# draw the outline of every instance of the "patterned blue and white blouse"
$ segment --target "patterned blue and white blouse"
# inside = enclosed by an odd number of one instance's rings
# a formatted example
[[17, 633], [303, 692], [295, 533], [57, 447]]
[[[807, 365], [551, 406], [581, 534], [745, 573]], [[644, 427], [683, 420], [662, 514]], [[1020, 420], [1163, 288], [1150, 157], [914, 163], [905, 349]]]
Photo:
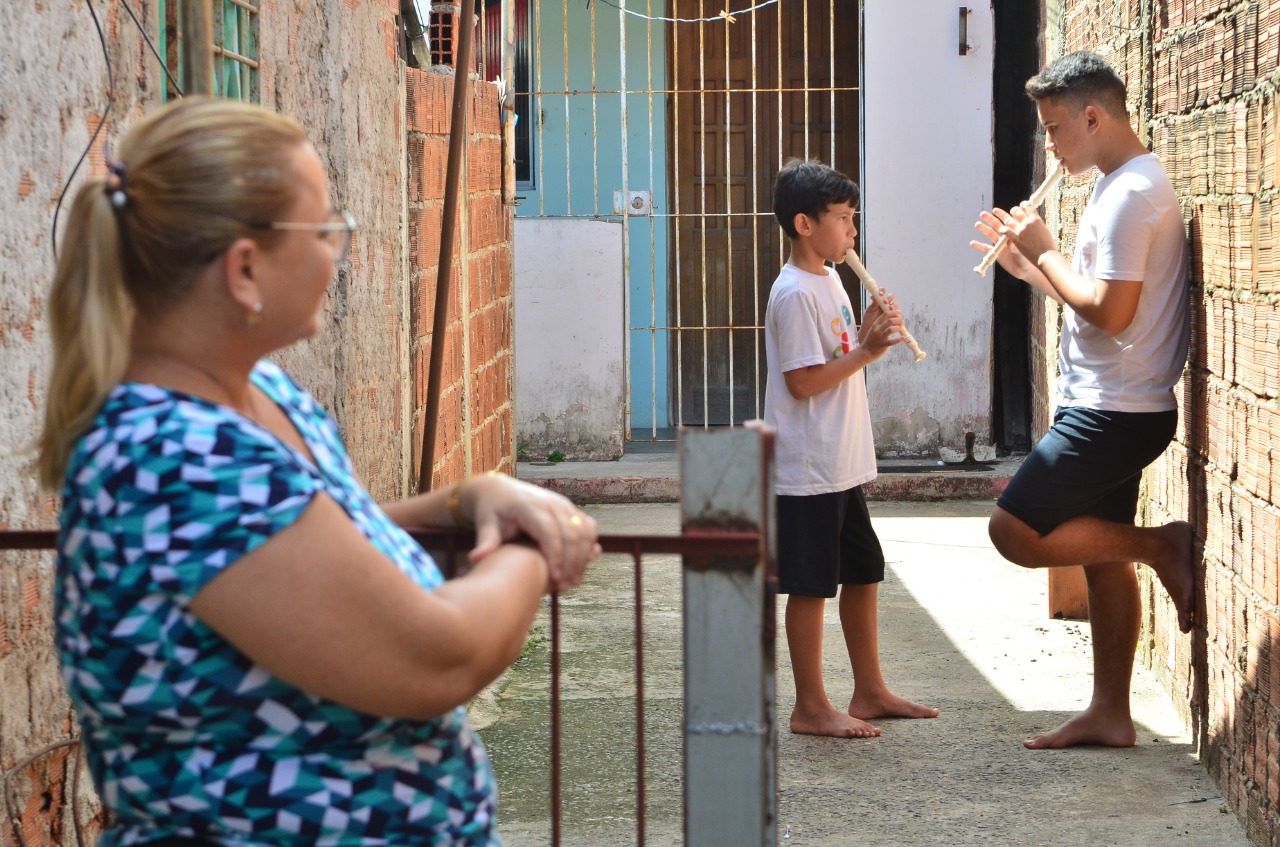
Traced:
[[207, 582], [296, 520], [320, 490], [336, 500], [367, 539], [426, 590], [441, 584], [442, 576], [430, 557], [388, 518], [356, 480], [335, 425], [326, 413], [273, 363], [261, 362], [251, 378], [287, 414], [308, 445], [316, 464], [235, 411], [183, 393], [135, 382], [116, 386], [71, 458], [63, 494], [57, 602], [57, 635], [64, 680], [76, 707], [94, 780], [113, 817], [99, 847], [122, 847], [168, 836], [199, 837], [238, 847], [312, 845], [499, 845], [493, 829], [496, 790], [487, 757], [462, 708], [431, 722], [380, 718], [314, 696], [266, 673], [190, 612], [187, 604]]

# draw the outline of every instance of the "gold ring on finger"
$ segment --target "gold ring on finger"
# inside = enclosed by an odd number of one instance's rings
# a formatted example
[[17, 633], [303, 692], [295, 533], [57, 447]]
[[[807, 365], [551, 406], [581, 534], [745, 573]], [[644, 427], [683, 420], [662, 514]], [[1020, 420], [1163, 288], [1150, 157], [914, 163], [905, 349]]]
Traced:
[[582, 524], [582, 518], [578, 515], [574, 515], [569, 519], [569, 523], [574, 526], [578, 526]]

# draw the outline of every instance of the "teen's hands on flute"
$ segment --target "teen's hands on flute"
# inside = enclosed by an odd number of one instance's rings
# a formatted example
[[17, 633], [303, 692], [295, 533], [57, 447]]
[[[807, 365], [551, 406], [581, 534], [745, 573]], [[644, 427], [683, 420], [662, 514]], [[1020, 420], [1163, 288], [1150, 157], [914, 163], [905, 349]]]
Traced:
[[[969, 243], [976, 249], [986, 251], [983, 259], [973, 270], [982, 277], [1002, 255], [1007, 256], [1001, 263], [1010, 273], [1021, 279], [1026, 279], [1041, 253], [1057, 248], [1056, 242], [1036, 212], [1049, 193], [1067, 172], [1062, 160], [1055, 160], [1053, 168], [1030, 198], [1007, 212], [997, 209], [982, 213], [975, 227], [993, 243], [989, 244], [975, 240]], [[1013, 239], [1015, 251], [1007, 254], [1006, 248]]]
[[[847, 249], [845, 258], [846, 262], [858, 278], [861, 284], [871, 297], [882, 313], [891, 314], [896, 310], [896, 306], [886, 299], [875, 280], [871, 276], [853, 249]], [[904, 327], [897, 330], [903, 341], [914, 355], [915, 361], [919, 362], [927, 356], [909, 332]]]

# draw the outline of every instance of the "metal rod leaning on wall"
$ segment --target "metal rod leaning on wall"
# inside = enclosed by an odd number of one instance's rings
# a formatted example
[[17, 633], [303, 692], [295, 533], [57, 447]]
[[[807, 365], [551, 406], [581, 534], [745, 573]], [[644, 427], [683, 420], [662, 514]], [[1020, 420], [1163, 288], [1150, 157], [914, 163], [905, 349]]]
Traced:
[[516, 206], [515, 131], [517, 118], [516, 107], [515, 60], [515, 20], [514, 3], [502, 3], [502, 77], [505, 82], [500, 108], [503, 138], [503, 202], [509, 206]]
[[181, 60], [182, 86], [185, 94], [210, 95], [214, 94], [212, 0], [182, 0], [180, 8], [182, 45]]
[[425, 415], [418, 482], [418, 492], [431, 490], [439, 406], [440, 376], [446, 337], [454, 236], [460, 202], [458, 194], [467, 129], [468, 99], [474, 31], [474, 15], [470, 2], [460, 4], [457, 27], [458, 49], [455, 65], [455, 79], [443, 209], [433, 325], [430, 351]]

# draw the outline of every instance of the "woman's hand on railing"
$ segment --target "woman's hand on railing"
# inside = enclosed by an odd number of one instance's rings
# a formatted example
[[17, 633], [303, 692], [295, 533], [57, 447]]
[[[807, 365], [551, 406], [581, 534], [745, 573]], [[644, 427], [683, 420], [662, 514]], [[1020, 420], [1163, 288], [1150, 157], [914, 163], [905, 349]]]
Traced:
[[476, 527], [476, 545], [468, 556], [472, 565], [480, 561], [504, 543], [524, 534], [532, 539], [548, 563], [548, 589], [557, 592], [579, 585], [583, 580], [587, 566], [601, 554], [596, 520], [579, 509], [564, 496], [501, 474], [489, 474], [467, 480], [461, 493], [462, 509], [470, 516]]

